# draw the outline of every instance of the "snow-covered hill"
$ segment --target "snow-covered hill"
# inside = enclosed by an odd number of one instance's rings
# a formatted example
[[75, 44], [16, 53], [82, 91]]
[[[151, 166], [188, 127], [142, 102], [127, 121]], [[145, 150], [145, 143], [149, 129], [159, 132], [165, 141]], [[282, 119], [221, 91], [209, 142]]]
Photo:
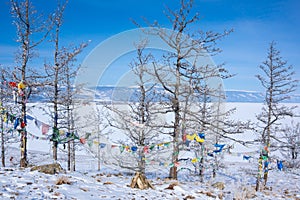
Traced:
[[[0, 199], [6, 200], [13, 199], [19, 200], [28, 199], [37, 200], [54, 199], [77, 200], [94, 200], [98, 199], [115, 200], [123, 199], [126, 200], [144, 200], [148, 199], [167, 200], [210, 200], [219, 199], [230, 200], [234, 199], [239, 200], [250, 199], [261, 200], [286, 199], [299, 200], [300, 178], [299, 171], [283, 171], [274, 170], [270, 171], [268, 188], [262, 191], [255, 192], [254, 188], [256, 171], [253, 163], [245, 162], [227, 162], [228, 167], [217, 174], [217, 178], [208, 180], [207, 178], [204, 183], [200, 183], [198, 176], [184, 172], [180, 172], [178, 181], [171, 180], [166, 178], [165, 174], [158, 172], [155, 174], [147, 174], [148, 179], [150, 180], [155, 189], [147, 189], [145, 190], [133, 189], [129, 187], [133, 175], [125, 171], [117, 171], [104, 165], [100, 171], [92, 170], [85, 170], [82, 166], [78, 166], [77, 171], [73, 172], [62, 173], [55, 175], [44, 174], [36, 171], [30, 171], [30, 168], [24, 169], [20, 169], [11, 167], [7, 168], [0, 168]], [[171, 189], [166, 189], [171, 185], [175, 186]], [[42, 158], [37, 152], [36, 156]], [[224, 188], [217, 185], [224, 185]]]
[[[114, 130], [106, 136], [111, 139], [110, 143], [106, 140], [106, 148], [101, 148], [100, 156], [101, 160], [101, 169], [97, 172], [98, 161], [97, 157], [89, 148], [89, 143], [83, 144], [78, 143], [78, 147], [76, 153], [76, 172], [68, 172], [55, 175], [48, 175], [28, 169], [18, 169], [20, 154], [19, 143], [9, 144], [6, 151], [6, 167], [0, 167], [0, 199], [93, 199], [162, 199], [166, 200], [173, 199], [239, 199], [300, 199], [300, 173], [299, 169], [284, 169], [284, 171], [278, 170], [274, 162], [270, 163], [270, 173], [266, 190], [255, 192], [254, 190], [258, 165], [257, 161], [258, 155], [257, 149], [250, 146], [245, 147], [239, 144], [234, 144], [234, 148], [229, 152], [224, 152], [224, 160], [223, 164], [218, 171], [216, 179], [211, 177], [212, 169], [208, 166], [205, 170], [205, 178], [204, 183], [200, 183], [199, 176], [190, 170], [186, 170], [191, 163], [187, 161], [181, 162], [179, 166], [178, 181], [172, 181], [167, 178], [168, 175], [169, 165], [163, 165], [157, 164], [157, 159], [148, 163], [146, 171], [147, 178], [151, 181], [156, 190], [149, 189], [145, 190], [133, 189], [129, 187], [133, 174], [128, 170], [120, 168], [113, 163], [110, 152], [113, 145], [118, 147], [118, 144], [112, 142], [115, 136], [120, 139], [121, 133]], [[31, 165], [45, 164], [53, 162], [51, 144], [36, 126], [36, 121], [43, 123], [50, 123], [49, 117], [43, 114], [39, 107], [38, 103], [27, 105], [31, 108], [29, 114], [37, 120], [28, 119], [28, 129], [29, 133], [28, 142], [28, 160]], [[227, 103], [226, 107], [231, 108], [236, 106], [237, 110], [231, 118], [245, 121], [254, 119], [256, 114], [261, 110], [262, 103]], [[67, 156], [66, 149], [60, 143], [58, 161], [66, 170], [67, 162]], [[68, 183], [59, 185], [55, 182], [62, 177], [66, 178]], [[244, 135], [240, 135], [240, 137], [246, 139], [252, 135], [248, 132]], [[243, 155], [250, 155], [253, 157], [248, 160], [243, 159]], [[166, 189], [169, 185], [175, 183], [174, 189]], [[224, 188], [217, 188], [215, 183], [223, 184]], [[19, 133], [13, 133], [18, 142]], [[114, 148], [117, 152], [121, 153], [118, 148]], [[122, 152], [129, 155], [133, 152]], [[186, 157], [190, 155], [186, 153], [182, 156]], [[286, 104], [292, 106], [297, 104]], [[296, 112], [300, 112], [299, 108]]]

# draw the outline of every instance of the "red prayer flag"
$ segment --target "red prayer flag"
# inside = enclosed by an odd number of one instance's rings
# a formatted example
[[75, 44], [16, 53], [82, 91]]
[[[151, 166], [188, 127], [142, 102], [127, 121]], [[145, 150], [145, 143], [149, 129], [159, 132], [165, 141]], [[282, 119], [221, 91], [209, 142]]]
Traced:
[[12, 87], [17, 87], [17, 83], [15, 82], [9, 82], [9, 85]]

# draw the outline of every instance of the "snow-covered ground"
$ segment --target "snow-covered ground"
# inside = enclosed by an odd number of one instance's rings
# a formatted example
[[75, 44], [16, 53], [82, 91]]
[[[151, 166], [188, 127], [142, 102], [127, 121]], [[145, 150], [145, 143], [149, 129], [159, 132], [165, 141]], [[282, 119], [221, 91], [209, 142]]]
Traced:
[[[236, 144], [230, 153], [224, 153], [224, 165], [218, 171], [216, 178], [212, 178], [211, 168], [206, 170], [204, 183], [201, 183], [198, 176], [189, 170], [182, 170], [178, 172], [178, 180], [176, 181], [167, 179], [169, 166], [161, 166], [158, 168], [154, 165], [148, 165], [146, 176], [151, 182], [155, 188], [145, 190], [133, 189], [129, 187], [133, 174], [129, 170], [121, 169], [106, 160], [101, 160], [101, 167], [100, 171], [97, 170], [98, 164], [96, 156], [92, 154], [87, 144], [83, 145], [78, 144], [78, 149], [76, 153], [76, 172], [68, 172], [55, 175], [49, 175], [34, 171], [30, 171], [30, 168], [22, 169], [18, 168], [20, 151], [18, 147], [18, 143], [8, 145], [6, 152], [6, 167], [0, 167], [0, 199], [137, 199], [235, 199], [300, 199], [300, 169], [286, 169], [280, 172], [272, 162], [266, 190], [256, 192], [254, 191], [257, 172], [257, 150], [250, 147], [246, 147]], [[48, 140], [44, 140], [45, 135], [42, 135], [32, 121], [28, 125], [28, 131], [33, 134], [28, 140], [28, 160], [31, 165], [45, 164], [53, 162], [51, 144]], [[256, 103], [228, 103], [226, 107], [236, 107], [237, 111], [232, 117], [236, 119], [245, 120], [255, 120], [255, 114], [260, 112], [262, 104]], [[31, 110], [31, 115], [35, 118], [44, 123], [50, 123], [48, 119], [37, 107]], [[66, 165], [67, 155], [63, 145], [59, 145], [60, 149], [58, 159], [63, 168], [66, 169]], [[254, 157], [249, 160], [243, 160], [243, 156], [247, 153]], [[66, 179], [66, 184], [57, 185], [58, 179]], [[217, 188], [215, 183], [224, 184], [224, 189]], [[165, 189], [171, 184], [175, 184], [174, 189]], [[299, 107], [297, 112], [300, 113]], [[105, 155], [106, 152], [101, 152]]]
[[[49, 175], [34, 171], [30, 171], [30, 168], [22, 169], [12, 167], [0, 168], [0, 199], [85, 199], [175, 199], [248, 199], [252, 198], [257, 199], [300, 199], [300, 173], [299, 169], [294, 171], [279, 171], [275, 169], [270, 171], [267, 189], [259, 192], [254, 192], [256, 173], [256, 163], [242, 162], [226, 162], [226, 167], [219, 171], [215, 179], [207, 176], [204, 183], [200, 183], [197, 176], [188, 172], [179, 172], [179, 177], [178, 181], [170, 180], [166, 178], [166, 171], [146, 174], [148, 178], [156, 189], [149, 189], [145, 190], [133, 189], [129, 187], [133, 175], [123, 170], [118, 171], [106, 165], [102, 165], [100, 171], [94, 170], [86, 170], [84, 165], [77, 164], [77, 172], [68, 172], [55, 175]], [[217, 182], [224, 183], [225, 189], [219, 189], [213, 186]], [[66, 179], [66, 184], [57, 185], [58, 179]], [[31, 153], [30, 156], [35, 156], [43, 159], [43, 155], [39, 153]], [[165, 188], [174, 183], [176, 185], [173, 190]], [[18, 153], [15, 149], [11, 149], [13, 152]]]

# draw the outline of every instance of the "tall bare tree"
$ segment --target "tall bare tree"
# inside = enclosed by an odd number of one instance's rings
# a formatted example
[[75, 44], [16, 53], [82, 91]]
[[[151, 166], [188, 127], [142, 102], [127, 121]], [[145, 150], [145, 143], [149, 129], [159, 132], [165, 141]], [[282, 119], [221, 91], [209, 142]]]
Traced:
[[10, 92], [8, 85], [8, 70], [4, 68], [4, 67], [0, 65], [1, 76], [0, 79], [0, 114], [1, 122], [0, 126], [1, 132], [1, 158], [2, 166], [5, 167], [5, 149], [6, 151], [5, 144], [6, 139], [5, 135], [6, 131], [5, 132], [4, 125], [5, 121], [9, 120], [8, 117], [8, 113], [9, 107], [8, 103], [11, 102], [9, 99], [13, 95], [9, 94]]
[[[280, 55], [280, 53], [275, 46], [275, 42], [271, 42], [268, 51], [267, 55], [267, 59], [258, 67], [262, 70], [263, 74], [256, 76], [260, 82], [265, 91], [264, 107], [262, 108], [262, 112], [257, 116], [257, 120], [261, 123], [257, 125], [260, 129], [261, 135], [261, 142], [265, 147], [265, 152], [261, 154], [261, 157], [264, 157], [267, 166], [268, 160], [268, 152], [272, 146], [272, 139], [277, 139], [275, 128], [279, 126], [281, 122], [279, 121], [287, 117], [291, 117], [294, 115], [293, 111], [295, 107], [289, 107], [283, 104], [285, 100], [291, 99], [291, 95], [297, 87], [298, 80], [294, 79], [295, 71], [294, 73], [292, 65], [287, 65], [287, 61], [284, 61]], [[268, 177], [268, 170], [266, 165], [265, 167], [264, 178], [264, 185], [266, 185]], [[260, 178], [258, 176], [257, 181], [256, 189], [259, 189]]]
[[[152, 77], [148, 76], [148, 71], [149, 65], [152, 60], [152, 55], [144, 53], [147, 42], [143, 41], [136, 46], [137, 56], [131, 63], [130, 66], [134, 74], [137, 86], [134, 90], [131, 97], [130, 96], [125, 106], [128, 106], [128, 109], [121, 108], [117, 106], [113, 105], [112, 106], [108, 105], [107, 108], [113, 112], [116, 117], [108, 119], [111, 126], [123, 130], [125, 134], [131, 142], [131, 145], [135, 147], [134, 152], [136, 152], [136, 165], [132, 165], [132, 160], [128, 163], [120, 162], [120, 165], [125, 168], [140, 172], [144, 174], [146, 169], [146, 162], [145, 147], [151, 145], [151, 144], [157, 136], [160, 128], [155, 125], [157, 119], [155, 115], [155, 106], [154, 97], [155, 89]], [[125, 145], [123, 141], [119, 141]]]
[[[52, 135], [53, 147], [53, 159], [57, 161], [57, 151], [59, 140], [59, 128], [65, 128], [69, 134], [74, 132], [73, 120], [71, 111], [71, 107], [73, 103], [72, 99], [74, 95], [74, 91], [72, 86], [72, 82], [75, 76], [77, 71], [77, 67], [74, 67], [74, 63], [76, 60], [76, 56], [81, 53], [83, 49], [87, 46], [87, 43], [83, 43], [78, 46], [74, 46], [64, 47], [60, 45], [61, 41], [60, 36], [61, 32], [61, 28], [63, 24], [63, 20], [64, 12], [68, 3], [68, 0], [63, 1], [58, 1], [58, 3], [56, 11], [52, 18], [54, 26], [53, 36], [54, 50], [53, 63], [45, 64], [45, 69], [47, 76], [46, 82], [48, 87], [46, 88], [48, 96], [50, 101], [53, 105], [53, 108], [48, 111], [48, 113], [51, 117], [53, 121], [53, 131]], [[70, 159], [71, 157], [70, 146], [71, 141], [68, 141], [68, 169], [71, 170], [71, 163]], [[75, 164], [73, 168], [75, 169]]]
[[[239, 134], [249, 127], [249, 122], [234, 121], [229, 119], [230, 115], [236, 110], [234, 109], [226, 110], [224, 105], [225, 95], [222, 86], [217, 87], [213, 85], [208, 84], [209, 79], [218, 78], [222, 79], [229, 78], [233, 76], [220, 66], [218, 67], [214, 67], [207, 65], [194, 66], [194, 69], [184, 76], [190, 80], [188, 84], [183, 90], [187, 92], [182, 94], [185, 100], [181, 102], [183, 108], [182, 112], [184, 128], [185, 129], [181, 132], [186, 135], [197, 132], [198, 134], [197, 138], [188, 149], [194, 151], [196, 160], [194, 160], [193, 164], [199, 173], [201, 182], [204, 180], [204, 168], [207, 166], [213, 166], [213, 177], [215, 177], [220, 164], [222, 152], [219, 145], [223, 142], [238, 142], [243, 144], [244, 142], [234, 138], [234, 134]], [[207, 164], [207, 161], [213, 159], [207, 159], [209, 155], [214, 157], [214, 162]], [[214, 153], [204, 151], [208, 148], [210, 149], [215, 148]], [[226, 149], [232, 148], [229, 144]], [[185, 149], [184, 144], [182, 149]]]
[[75, 122], [77, 118], [74, 112], [77, 106], [80, 106], [79, 102], [76, 101], [76, 96], [78, 92], [80, 86], [74, 87], [74, 79], [76, 78], [78, 70], [80, 66], [75, 65], [74, 63], [76, 60], [76, 55], [82, 51], [87, 45], [87, 43], [83, 43], [78, 47], [74, 49], [77, 49], [67, 55], [73, 58], [67, 63], [64, 74], [65, 79], [64, 77], [62, 88], [63, 86], [66, 90], [64, 95], [62, 98], [62, 103], [64, 115], [64, 120], [62, 120], [62, 123], [66, 124], [68, 133], [72, 135], [71, 136], [68, 140], [68, 170], [75, 171], [76, 167], [75, 166], [75, 140], [78, 136], [79, 137], [77, 133], [76, 128], [80, 128], [75, 126]]
[[25, 0], [21, 1], [17, 0], [10, 0], [11, 4], [11, 10], [14, 20], [13, 22], [16, 27], [17, 41], [20, 45], [20, 52], [17, 57], [18, 65], [14, 74], [16, 81], [20, 82], [19, 93], [18, 93], [21, 97], [21, 101], [20, 101], [22, 113], [21, 114], [21, 120], [24, 124], [23, 130], [21, 133], [21, 154], [20, 167], [27, 167], [27, 142], [26, 119], [26, 109], [27, 111], [26, 103], [30, 97], [31, 93], [31, 88], [38, 87], [40, 84], [37, 79], [41, 77], [37, 69], [33, 70], [33, 67], [29, 67], [30, 63], [34, 56], [34, 50], [38, 45], [42, 43], [47, 36], [52, 26], [49, 19], [42, 16], [38, 12], [32, 5], [30, 0]]
[[[167, 31], [157, 23], [152, 24], [153, 30], [150, 34], [157, 34], [173, 51], [163, 56], [164, 61], [158, 64], [153, 64], [153, 75], [156, 80], [166, 92], [167, 96], [163, 97], [169, 100], [163, 111], [165, 113], [173, 113], [174, 117], [172, 124], [164, 125], [164, 128], [169, 129], [166, 133], [172, 137], [173, 143], [173, 150], [171, 162], [173, 163], [169, 174], [170, 178], [177, 179], [177, 169], [178, 157], [180, 149], [180, 139], [182, 135], [182, 125], [185, 123], [182, 118], [185, 107], [182, 103], [187, 95], [187, 91], [186, 88], [190, 87], [191, 79], [198, 79], [195, 75], [194, 70], [201, 66], [194, 66], [194, 65], [199, 57], [220, 52], [220, 49], [215, 47], [216, 42], [230, 32], [226, 31], [223, 33], [215, 33], [211, 31], [205, 32], [199, 30], [190, 32], [190, 27], [199, 20], [198, 14], [193, 14], [193, 0], [180, 0], [180, 8], [176, 10], [167, 9], [166, 16], [169, 20], [172, 27], [170, 32]], [[203, 65], [207, 65], [207, 63], [202, 63]], [[214, 66], [210, 66], [208, 67], [215, 68]]]
[[66, 7], [67, 1], [62, 4], [58, 4], [56, 12], [53, 16], [52, 20], [54, 24], [54, 32], [53, 36], [54, 49], [53, 64], [49, 63], [45, 65], [45, 71], [47, 75], [46, 85], [47, 85], [45, 94], [48, 95], [49, 100], [53, 105], [53, 109], [51, 109], [47, 112], [53, 121], [53, 138], [52, 136], [53, 144], [53, 159], [57, 161], [57, 149], [58, 141], [54, 138], [57, 138], [56, 134], [59, 127], [59, 107], [62, 103], [61, 99], [63, 90], [59, 86], [64, 78], [65, 65], [61, 59], [63, 58], [59, 43], [60, 41], [59, 37], [60, 33], [60, 29], [62, 25], [63, 15], [64, 11]]
[[0, 111], [1, 123], [0, 127], [1, 131], [1, 156], [2, 166], [5, 167], [5, 149], [4, 132], [4, 118], [3, 120], [4, 111], [5, 109], [3, 103], [4, 105], [4, 97], [3, 92], [4, 88], [3, 86], [3, 82], [4, 81], [0, 80]]
[[14, 86], [15, 82], [11, 82], [12, 79], [13, 81], [12, 71], [9, 67], [5, 67], [0, 65], [1, 76], [0, 77], [0, 100], [1, 134], [1, 153], [2, 167], [6, 165], [5, 159], [7, 147], [10, 143], [17, 143], [20, 141], [13, 135], [15, 134], [7, 134], [13, 131], [15, 124], [13, 124], [13, 120], [15, 120], [15, 118], [14, 114], [18, 112], [19, 111], [18, 104], [17, 105], [18, 101], [16, 94], [15, 96], [16, 90]]

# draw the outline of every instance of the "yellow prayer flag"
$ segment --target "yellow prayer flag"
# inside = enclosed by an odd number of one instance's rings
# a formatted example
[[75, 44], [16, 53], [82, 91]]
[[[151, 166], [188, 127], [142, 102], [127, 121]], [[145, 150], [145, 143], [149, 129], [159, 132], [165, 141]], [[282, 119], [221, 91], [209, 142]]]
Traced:
[[94, 140], [93, 143], [93, 144], [98, 145], [99, 143], [99, 142]]
[[197, 134], [195, 138], [197, 142], [202, 143], [204, 142], [204, 139], [199, 137]]
[[186, 139], [191, 141], [194, 140], [195, 136], [196, 138], [196, 134], [192, 134], [194, 135], [186, 135]]
[[59, 130], [59, 134], [61, 135], [65, 135], [65, 131], [63, 130]]
[[24, 89], [26, 86], [23, 82], [22, 80], [19, 84], [18, 82], [18, 89]]

